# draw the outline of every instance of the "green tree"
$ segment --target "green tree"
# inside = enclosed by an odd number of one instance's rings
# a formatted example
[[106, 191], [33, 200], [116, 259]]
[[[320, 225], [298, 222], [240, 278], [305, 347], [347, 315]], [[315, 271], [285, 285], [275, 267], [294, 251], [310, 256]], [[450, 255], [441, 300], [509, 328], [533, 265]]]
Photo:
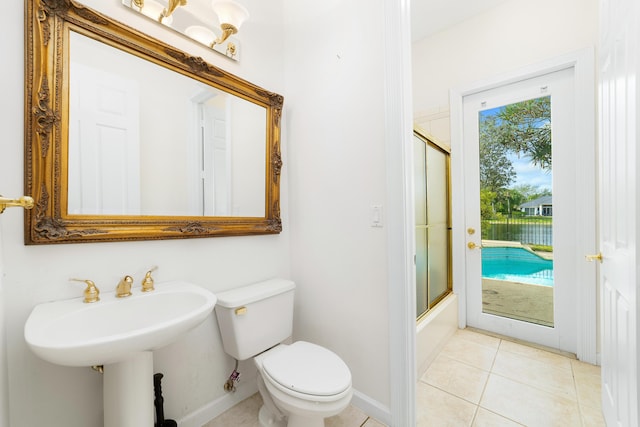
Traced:
[[509, 148], [500, 142], [501, 136], [500, 126], [496, 124], [498, 118], [494, 115], [481, 116], [480, 123], [479, 154], [480, 159], [480, 183], [481, 189], [487, 189], [495, 193], [501, 192], [500, 190], [508, 187], [516, 178], [516, 173], [511, 162], [508, 158]]
[[495, 216], [494, 206], [494, 202], [497, 194], [485, 188], [480, 190], [480, 203], [481, 219], [484, 220], [493, 219]]
[[498, 127], [491, 132], [497, 136], [496, 142], [521, 156], [528, 156], [533, 164], [550, 171], [552, 166], [551, 119], [551, 111], [550, 96], [539, 98], [507, 105], [496, 114], [497, 120], [490, 124]]
[[520, 184], [522, 185], [515, 186], [512, 190], [520, 193], [523, 197], [519, 204], [545, 196], [549, 196], [553, 194], [550, 189], [543, 188], [529, 184]]
[[550, 96], [511, 104], [494, 110], [486, 111], [480, 114], [479, 140], [481, 204], [481, 214], [483, 219], [494, 219], [505, 214], [510, 215], [520, 204], [544, 195], [550, 195], [551, 191], [528, 185], [521, 186], [513, 189], [509, 188], [517, 176], [509, 155], [526, 156], [535, 165], [546, 171], [551, 171], [551, 135], [550, 118], [551, 111]]
[[525, 196], [516, 189], [504, 189], [499, 195], [500, 204], [499, 211], [509, 215], [519, 207], [520, 205], [526, 201]]

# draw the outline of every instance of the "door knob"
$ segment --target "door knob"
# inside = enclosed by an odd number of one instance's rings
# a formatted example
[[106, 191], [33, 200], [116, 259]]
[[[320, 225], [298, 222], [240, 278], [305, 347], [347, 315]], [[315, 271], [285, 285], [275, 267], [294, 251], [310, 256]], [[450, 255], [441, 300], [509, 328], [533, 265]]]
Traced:
[[473, 235], [475, 233], [475, 229], [470, 227], [470, 228], [467, 229], [467, 232], [469, 235]]
[[482, 246], [480, 245], [478, 245], [474, 242], [468, 242], [467, 247], [472, 250], [474, 249], [478, 249], [481, 250], [482, 248]]

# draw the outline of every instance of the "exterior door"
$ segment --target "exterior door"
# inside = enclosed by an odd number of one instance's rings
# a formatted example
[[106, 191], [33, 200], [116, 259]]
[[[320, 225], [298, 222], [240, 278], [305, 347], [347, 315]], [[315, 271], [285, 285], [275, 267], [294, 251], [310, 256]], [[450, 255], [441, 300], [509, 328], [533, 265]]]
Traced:
[[[464, 96], [463, 102], [464, 186], [465, 207], [466, 319], [467, 325], [577, 354], [577, 322], [576, 291], [585, 263], [580, 260], [584, 249], [578, 246], [584, 233], [595, 237], [595, 224], [582, 220], [580, 206], [590, 206], [592, 211], [595, 205], [595, 195], [593, 191], [581, 200], [578, 196], [576, 175], [581, 163], [575, 153], [595, 148], [582, 145], [584, 141], [577, 141], [575, 130], [574, 68], [569, 67]], [[553, 180], [552, 185], [553, 205], [545, 208], [541, 201], [538, 214], [553, 212], [552, 257], [553, 261], [552, 286], [525, 285], [518, 279], [496, 280], [494, 288], [487, 285], [490, 281], [483, 278], [483, 252], [494, 254], [493, 249], [485, 248], [489, 243], [482, 235], [480, 192], [480, 119], [485, 111], [537, 99], [550, 99], [550, 119], [552, 148]], [[510, 251], [508, 239], [491, 242], [505, 251]], [[537, 307], [536, 303], [543, 299], [549, 300], [544, 307]], [[528, 244], [523, 253], [535, 253]], [[493, 307], [506, 306], [498, 310], [488, 310], [489, 304]], [[495, 300], [495, 294], [507, 299]], [[512, 304], [522, 304], [512, 310]], [[515, 211], [517, 206], [509, 207]]]
[[601, 239], [600, 244], [602, 259], [600, 271], [602, 336], [602, 397], [604, 418], [608, 426], [637, 426], [640, 421], [638, 410], [638, 269], [638, 171], [639, 163], [637, 147], [640, 142], [638, 127], [638, 75], [640, 71], [640, 24], [640, 7], [637, 0], [602, 1], [600, 53], [600, 190]]

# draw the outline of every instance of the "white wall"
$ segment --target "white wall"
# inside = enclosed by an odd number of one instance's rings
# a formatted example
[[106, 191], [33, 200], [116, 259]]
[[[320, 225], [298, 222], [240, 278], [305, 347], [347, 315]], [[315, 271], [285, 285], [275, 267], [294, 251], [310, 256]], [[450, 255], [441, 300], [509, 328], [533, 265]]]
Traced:
[[292, 255], [291, 263], [292, 277], [298, 284], [294, 335], [324, 345], [339, 354], [351, 368], [355, 388], [369, 397], [383, 410], [390, 402], [388, 306], [387, 293], [387, 228], [371, 228], [370, 210], [372, 205], [382, 205], [386, 199], [384, 104], [384, 2], [379, 0], [303, 2], [291, 0], [285, 6], [286, 98], [286, 123], [289, 160]]
[[[146, 268], [157, 264], [156, 282], [181, 278], [206, 287], [214, 292], [275, 276], [290, 277], [289, 221], [287, 179], [288, 161], [285, 144], [283, 144], [284, 169], [282, 183], [283, 233], [279, 235], [144, 242], [27, 246], [23, 245], [23, 213], [18, 209], [6, 210], [1, 222], [5, 263], [4, 289], [7, 336], [11, 427], [29, 427], [43, 425], [71, 427], [97, 427], [102, 425], [101, 376], [85, 368], [63, 368], [38, 360], [26, 347], [23, 337], [24, 323], [35, 303], [81, 296], [82, 287], [68, 282], [69, 277], [91, 278], [105, 291], [113, 289], [124, 274], [134, 275], [137, 287]], [[85, 0], [86, 4], [192, 53], [203, 56], [206, 60], [269, 90], [279, 93], [284, 92], [283, 65], [280, 47], [282, 43], [282, 18], [281, 3], [277, 1], [244, 0], [255, 19], [242, 26], [243, 47], [242, 62], [234, 63], [134, 14], [117, 0]], [[223, 353], [214, 316], [178, 343], [156, 352], [156, 370], [164, 373], [163, 388], [165, 400], [165, 413], [168, 418], [179, 419], [225, 395], [222, 386], [233, 367], [231, 360]], [[12, 64], [4, 68], [0, 104], [0, 160], [0, 192], [5, 195], [21, 195], [23, 189], [24, 1], [6, 2], [3, 12], [7, 18], [0, 44], [4, 64]], [[250, 375], [243, 378], [242, 387], [254, 387]]]
[[413, 88], [414, 114], [416, 121], [439, 140], [448, 141], [449, 129], [442, 120], [442, 113], [448, 111], [450, 89], [502, 74], [508, 71], [556, 57], [569, 52], [596, 45], [598, 25], [597, 0], [544, 0], [533, 2], [510, 0], [487, 12], [467, 20], [460, 24], [413, 43]]

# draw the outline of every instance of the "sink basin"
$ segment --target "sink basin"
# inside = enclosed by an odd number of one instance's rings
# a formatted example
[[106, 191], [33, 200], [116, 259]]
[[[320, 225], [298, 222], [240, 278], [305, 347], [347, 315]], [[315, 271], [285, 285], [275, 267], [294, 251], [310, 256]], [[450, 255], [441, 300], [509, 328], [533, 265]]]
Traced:
[[82, 298], [45, 303], [35, 306], [25, 325], [24, 332], [26, 341], [32, 351], [42, 359], [56, 364], [74, 367], [103, 365], [103, 383], [104, 427], [154, 427], [153, 351], [178, 339], [185, 333], [203, 322], [211, 313], [217, 300], [214, 294], [203, 288], [187, 282], [175, 281], [157, 284], [154, 291], [142, 293], [139, 288], [133, 290], [134, 295], [123, 298], [116, 298], [115, 291], [100, 293], [100, 301], [93, 303], [84, 303]]
[[154, 291], [144, 293], [134, 288], [134, 295], [123, 298], [115, 298], [115, 292], [104, 292], [100, 294], [100, 301], [93, 303], [83, 303], [82, 298], [45, 303], [36, 306], [27, 320], [24, 331], [26, 341], [34, 353], [46, 361], [65, 366], [88, 366], [112, 364], [126, 360], [136, 353], [153, 350], [171, 343], [202, 322], [211, 313], [216, 302], [216, 296], [208, 290], [187, 282], [177, 281], [157, 284]]

